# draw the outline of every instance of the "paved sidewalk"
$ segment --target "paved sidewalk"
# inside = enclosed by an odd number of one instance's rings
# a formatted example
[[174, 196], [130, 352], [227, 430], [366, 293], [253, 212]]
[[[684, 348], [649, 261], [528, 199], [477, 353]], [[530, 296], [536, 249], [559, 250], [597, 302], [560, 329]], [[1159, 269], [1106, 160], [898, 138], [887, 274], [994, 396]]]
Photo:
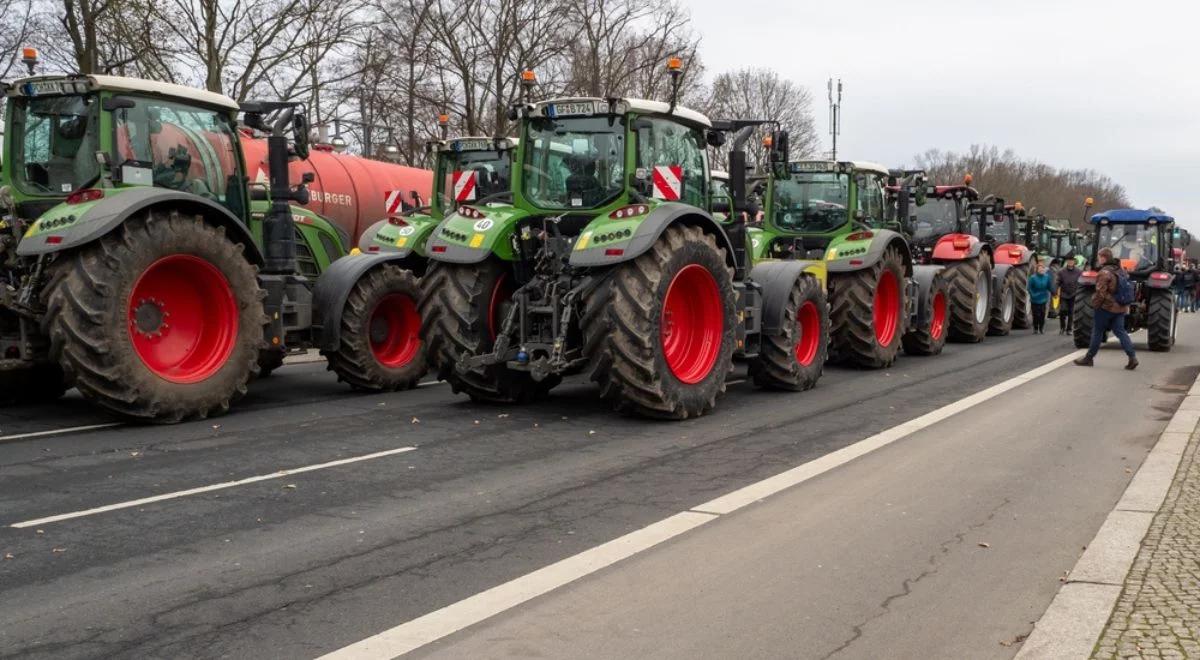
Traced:
[[1200, 463], [1197, 459], [1200, 436], [1193, 433], [1166, 498], [1152, 522], [1125, 582], [1120, 597], [1091, 657], [1100, 659], [1127, 658], [1200, 658]]

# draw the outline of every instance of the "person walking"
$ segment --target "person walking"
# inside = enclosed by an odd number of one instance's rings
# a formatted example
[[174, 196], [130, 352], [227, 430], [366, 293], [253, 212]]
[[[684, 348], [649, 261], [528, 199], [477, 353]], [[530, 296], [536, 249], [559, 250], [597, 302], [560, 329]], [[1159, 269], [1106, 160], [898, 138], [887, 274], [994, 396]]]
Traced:
[[1028, 288], [1033, 316], [1033, 334], [1044, 334], [1044, 330], [1047, 308], [1052, 292], [1052, 279], [1044, 263], [1038, 263], [1035, 273], [1030, 275], [1028, 279]]
[[1073, 317], [1075, 298], [1078, 287], [1078, 281], [1082, 271], [1076, 267], [1076, 260], [1072, 258], [1067, 260], [1057, 274], [1057, 289], [1059, 293], [1059, 310], [1060, 334], [1065, 335], [1073, 332]]
[[1182, 281], [1180, 286], [1183, 290], [1183, 298], [1181, 302], [1181, 311], [1189, 313], [1195, 311], [1195, 297], [1194, 295], [1197, 283], [1196, 271], [1192, 268], [1190, 264], [1185, 264], [1179, 276]]
[[1200, 273], [1194, 263], [1189, 262], [1188, 267], [1190, 274], [1191, 272], [1192, 288], [1188, 293], [1190, 294], [1190, 312], [1195, 313], [1200, 306]]
[[1118, 339], [1129, 360], [1124, 368], [1131, 371], [1139, 365], [1130, 336], [1125, 328], [1125, 318], [1129, 311], [1129, 306], [1118, 302], [1118, 292], [1121, 278], [1129, 278], [1113, 258], [1113, 251], [1109, 248], [1104, 248], [1099, 251], [1097, 259], [1099, 268], [1095, 290], [1091, 301], [1094, 311], [1091, 341], [1086, 355], [1073, 361], [1076, 365], [1089, 367], [1094, 366], [1094, 359], [1107, 332], [1111, 331]]
[[1179, 310], [1184, 310], [1191, 305], [1188, 298], [1189, 290], [1185, 282], [1184, 274], [1187, 269], [1187, 263], [1180, 265], [1176, 264], [1172, 286], [1176, 301], [1176, 308]]

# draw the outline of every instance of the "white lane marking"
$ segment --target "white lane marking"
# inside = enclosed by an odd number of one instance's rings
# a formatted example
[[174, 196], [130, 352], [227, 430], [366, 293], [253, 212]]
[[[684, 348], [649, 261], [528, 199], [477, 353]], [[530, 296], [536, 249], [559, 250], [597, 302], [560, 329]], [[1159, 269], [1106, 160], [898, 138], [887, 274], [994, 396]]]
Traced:
[[26, 528], [118, 510], [140, 506], [151, 503], [188, 496], [284, 477], [393, 455], [412, 451], [417, 448], [409, 446], [318, 464], [282, 470], [275, 472], [242, 479], [168, 493], [89, 509], [29, 520], [11, 524], [11, 528]]
[[115, 427], [124, 425], [120, 422], [105, 423], [65, 428], [43, 431], [9, 435], [5, 436], [0, 436], [0, 442], [56, 435]]
[[717, 518], [718, 516], [693, 512], [681, 512], [636, 531], [562, 560], [413, 620], [323, 656], [318, 660], [348, 660], [362, 658], [391, 658], [419, 648], [451, 633], [488, 618], [652, 547]]
[[323, 656], [317, 660], [353, 660], [397, 657], [443, 638], [659, 544], [750, 503], [823, 473], [1017, 387], [1068, 363], [1085, 352], [1078, 351], [897, 426], [860, 441], [831, 454], [665, 519], [653, 524], [397, 626]]

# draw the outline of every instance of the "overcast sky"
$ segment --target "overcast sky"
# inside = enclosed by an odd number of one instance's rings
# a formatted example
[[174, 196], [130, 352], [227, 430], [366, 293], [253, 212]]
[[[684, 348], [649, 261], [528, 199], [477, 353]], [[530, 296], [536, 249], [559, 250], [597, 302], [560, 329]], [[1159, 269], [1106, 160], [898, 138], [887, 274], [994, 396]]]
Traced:
[[839, 139], [839, 158], [873, 160], [892, 166], [912, 164], [913, 156], [933, 147], [961, 152], [974, 143], [993, 144], [1058, 167], [1096, 169], [1124, 185], [1136, 207], [1160, 206], [1196, 233], [1200, 231], [1200, 11], [1197, 0], [1030, 0], [986, 1], [804, 0], [684, 0], [702, 37], [701, 54], [710, 74], [746, 66], [769, 66], [813, 91], [817, 129], [825, 135], [828, 115], [825, 82], [831, 75], [844, 79], [843, 131]]

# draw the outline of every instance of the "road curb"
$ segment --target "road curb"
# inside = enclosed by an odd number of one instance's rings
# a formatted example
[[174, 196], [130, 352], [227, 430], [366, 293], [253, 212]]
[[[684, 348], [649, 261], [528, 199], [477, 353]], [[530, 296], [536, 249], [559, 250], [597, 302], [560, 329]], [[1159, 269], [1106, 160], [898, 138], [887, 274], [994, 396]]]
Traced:
[[1200, 377], [1199, 375], [1117, 503], [1070, 573], [1067, 580], [1040, 619], [1016, 656], [1018, 660], [1059, 660], [1090, 657], [1121, 594], [1125, 581], [1153, 519], [1163, 504], [1175, 477], [1185, 450], [1200, 421]]

